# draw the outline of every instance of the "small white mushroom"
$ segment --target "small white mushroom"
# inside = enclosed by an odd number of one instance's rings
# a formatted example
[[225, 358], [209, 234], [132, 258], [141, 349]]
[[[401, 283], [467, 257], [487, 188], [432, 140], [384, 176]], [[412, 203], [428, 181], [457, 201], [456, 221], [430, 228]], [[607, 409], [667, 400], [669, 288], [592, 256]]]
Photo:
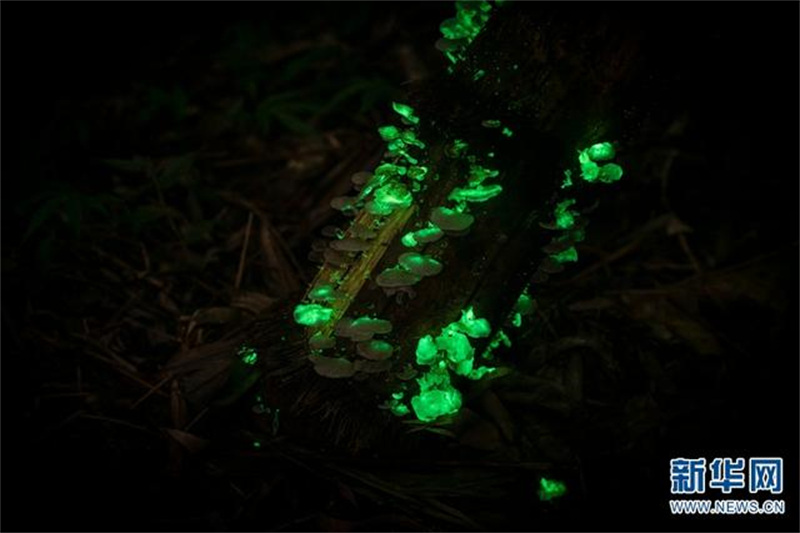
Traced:
[[443, 265], [438, 261], [432, 257], [414, 252], [409, 252], [399, 256], [398, 261], [401, 266], [412, 273], [418, 276], [423, 277], [433, 276], [438, 274], [442, 271]]
[[354, 197], [342, 196], [333, 198], [330, 202], [330, 206], [334, 209], [344, 212], [347, 211], [351, 211], [355, 208], [355, 204], [358, 199]]
[[314, 263], [323, 263], [324, 259], [323, 253], [312, 250], [312, 251], [309, 252], [308, 257], [309, 261], [313, 262]]
[[391, 357], [393, 353], [393, 349], [392, 345], [385, 341], [377, 340], [370, 340], [372, 341], [358, 343], [356, 347], [356, 351], [360, 356], [373, 361], [382, 361]]
[[328, 247], [329, 243], [328, 239], [315, 239], [312, 243], [311, 248], [313, 251], [322, 252]]
[[351, 176], [351, 180], [354, 185], [359, 188], [366, 184], [372, 177], [373, 175], [371, 172], [363, 171], [355, 173]]
[[325, 237], [338, 237], [342, 230], [336, 226], [330, 225], [325, 225], [321, 230], [321, 235]]
[[549, 255], [559, 253], [573, 246], [574, 242], [570, 239], [565, 239], [561, 240], [553, 239], [546, 245], [542, 247], [542, 251]]
[[356, 342], [361, 342], [370, 340], [376, 334], [385, 334], [392, 331], [392, 326], [390, 321], [368, 317], [361, 317], [355, 320], [347, 319], [343, 319], [336, 325], [335, 332], [337, 336], [348, 338]]
[[322, 332], [318, 332], [310, 337], [309, 342], [309, 347], [313, 350], [324, 350], [329, 349], [334, 347], [336, 342], [334, 338], [328, 336], [324, 336]]
[[352, 377], [356, 371], [354, 363], [344, 358], [334, 358], [311, 354], [309, 358], [314, 365], [314, 369], [316, 373], [322, 376], [332, 378], [345, 378]]
[[329, 247], [329, 248], [324, 251], [323, 254], [325, 261], [335, 266], [347, 266], [350, 262], [350, 257], [346, 254], [333, 249]]
[[392, 365], [391, 360], [386, 360], [376, 361], [360, 360], [355, 363], [355, 367], [357, 371], [367, 374], [373, 374], [388, 371]]
[[548, 274], [553, 274], [563, 272], [564, 268], [563, 264], [547, 256], [542, 262], [539, 267], [539, 269]]
[[345, 252], [360, 252], [368, 250], [371, 246], [369, 242], [353, 238], [344, 238], [342, 239], [337, 239], [330, 242], [329, 246], [335, 250]]
[[456, 39], [456, 40], [444, 38], [441, 38], [436, 41], [435, 45], [436, 49], [442, 52], [453, 51], [459, 50], [464, 47], [467, 43], [465, 39]]
[[380, 286], [386, 288], [403, 287], [413, 285], [420, 281], [421, 277], [401, 267], [396, 266], [385, 270], [376, 277], [376, 283]]
[[377, 232], [371, 228], [361, 225], [355, 225], [351, 227], [351, 231], [355, 238], [366, 240], [373, 239], [377, 236]]
[[467, 213], [462, 213], [443, 207], [437, 207], [432, 210], [430, 218], [431, 222], [444, 231], [449, 232], [459, 232], [465, 230], [471, 226], [474, 221], [474, 217]]

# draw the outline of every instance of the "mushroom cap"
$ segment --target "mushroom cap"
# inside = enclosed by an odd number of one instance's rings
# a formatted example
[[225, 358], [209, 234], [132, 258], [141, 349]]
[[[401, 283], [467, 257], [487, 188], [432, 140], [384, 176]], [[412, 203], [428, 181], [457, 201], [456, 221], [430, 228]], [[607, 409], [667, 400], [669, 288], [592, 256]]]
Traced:
[[548, 244], [541, 248], [542, 251], [549, 255], [552, 254], [556, 254], [564, 251], [574, 246], [574, 242], [570, 239], [560, 239], [556, 238], [551, 240]]
[[346, 252], [360, 252], [368, 250], [371, 246], [369, 242], [353, 238], [348, 237], [331, 241], [329, 246], [334, 250]]
[[593, 145], [588, 148], [588, 156], [591, 160], [596, 162], [603, 161], [607, 161], [612, 159], [616, 156], [613, 144], [606, 142], [602, 142]]
[[315, 239], [312, 243], [311, 248], [313, 251], [322, 252], [328, 247], [329, 243], [328, 239]]
[[436, 41], [435, 45], [436, 49], [442, 52], [451, 51], [456, 51], [464, 47], [467, 43], [466, 39], [453, 39], [441, 38]]
[[364, 316], [362, 316], [354, 320], [350, 323], [349, 328], [356, 331], [361, 331], [370, 332], [376, 334], [389, 334], [392, 330], [392, 326], [391, 321]]
[[463, 311], [460, 319], [457, 323], [457, 328], [472, 338], [479, 338], [488, 337], [491, 332], [491, 327], [489, 322], [484, 318], [477, 318], [472, 307], [470, 307]]
[[334, 329], [337, 336], [345, 337], [357, 342], [370, 340], [376, 334], [385, 334], [392, 331], [392, 326], [390, 321], [363, 316], [354, 320], [349, 318], [340, 320]]
[[390, 215], [393, 209], [389, 206], [382, 204], [377, 203], [371, 200], [365, 204], [365, 208], [367, 212], [373, 215], [379, 216], [383, 216]]
[[365, 171], [361, 171], [363, 172], [358, 172], [354, 173], [351, 177], [351, 181], [354, 185], [358, 186], [362, 186], [368, 182], [373, 176], [372, 172]]
[[308, 296], [311, 300], [318, 301], [334, 301], [339, 295], [332, 285], [324, 283], [321, 283], [316, 285], [309, 291]]
[[356, 204], [357, 198], [353, 197], [345, 196], [334, 197], [330, 202], [330, 206], [334, 209], [341, 211], [348, 211], [354, 209]]
[[459, 212], [445, 207], [437, 207], [432, 210], [430, 217], [431, 222], [444, 231], [461, 231], [470, 227], [474, 222], [474, 217], [468, 213]]
[[413, 285], [420, 281], [421, 277], [401, 267], [396, 266], [382, 271], [376, 278], [376, 282], [379, 286], [388, 288], [408, 286]]
[[322, 376], [332, 378], [343, 378], [352, 377], [356, 371], [354, 363], [344, 358], [334, 358], [311, 354], [308, 359], [314, 364], [314, 369], [316, 373]]
[[540, 270], [548, 274], [553, 274], [562, 272], [565, 268], [563, 264], [555, 260], [550, 257], [546, 257], [539, 266], [539, 270]]
[[300, 304], [295, 307], [293, 314], [295, 321], [302, 325], [313, 327], [319, 326], [324, 324], [330, 320], [333, 314], [333, 309], [317, 304]]
[[347, 254], [333, 249], [330, 247], [323, 252], [323, 256], [326, 262], [330, 263], [336, 266], [347, 266], [350, 262], [350, 258]]
[[416, 275], [423, 277], [436, 275], [440, 273], [443, 267], [441, 263], [432, 257], [414, 252], [408, 252], [399, 256], [398, 261], [401, 266]]
[[358, 239], [367, 240], [375, 238], [377, 236], [377, 232], [371, 228], [363, 225], [354, 224], [350, 229], [351, 233]]
[[355, 361], [355, 370], [368, 374], [378, 373], [387, 371], [392, 367], [392, 362], [388, 359], [377, 361], [363, 360]]
[[336, 237], [341, 231], [341, 229], [335, 226], [331, 225], [325, 225], [321, 230], [321, 235], [325, 237]]
[[318, 332], [310, 337], [309, 342], [309, 347], [313, 350], [324, 350], [329, 349], [334, 347], [336, 342], [334, 338], [328, 336], [324, 336], [322, 332]]
[[392, 356], [394, 348], [388, 342], [380, 340], [369, 340], [371, 341], [357, 343], [356, 352], [362, 357], [374, 361], [382, 361], [388, 359]]
[[617, 181], [622, 178], [623, 172], [622, 168], [618, 165], [614, 163], [609, 163], [600, 167], [598, 178], [602, 183], [611, 183]]

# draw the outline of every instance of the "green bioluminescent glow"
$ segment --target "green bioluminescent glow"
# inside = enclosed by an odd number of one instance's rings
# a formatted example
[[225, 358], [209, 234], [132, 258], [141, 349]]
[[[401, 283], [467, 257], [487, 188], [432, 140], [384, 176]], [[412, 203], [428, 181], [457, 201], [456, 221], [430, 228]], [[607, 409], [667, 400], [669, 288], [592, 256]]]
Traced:
[[538, 492], [538, 496], [541, 501], [548, 501], [563, 496], [567, 490], [566, 485], [562, 482], [554, 480], [549, 480], [545, 478], [541, 478]]
[[456, 202], [485, 202], [501, 193], [504, 188], [500, 185], [495, 184], [486, 186], [480, 185], [474, 188], [467, 189], [457, 188], [454, 189], [447, 198]]
[[575, 220], [574, 213], [568, 209], [577, 202], [575, 199], [567, 199], [557, 204], [554, 214], [557, 228], [562, 229], [570, 229], [574, 224]]
[[456, 1], [456, 17], [443, 21], [440, 26], [440, 31], [445, 38], [450, 41], [450, 48], [444, 52], [452, 64], [457, 62], [463, 58], [463, 52], [481, 31], [488, 19], [491, 6], [487, 1], [463, 1]]
[[239, 349], [238, 355], [243, 363], [250, 365], [255, 365], [258, 359], [258, 355], [256, 350], [254, 348], [244, 345]]
[[501, 127], [502, 124], [500, 120], [492, 119], [488, 119], [490, 120], [486, 120], [482, 121], [481, 125], [487, 128], [497, 128]]
[[420, 182], [424, 180], [428, 172], [428, 168], [424, 166], [413, 166], [408, 169], [407, 175], [411, 179]]
[[378, 128], [378, 132], [382, 139], [388, 142], [399, 138], [400, 132], [398, 128], [391, 125], [387, 125]]
[[393, 110], [403, 117], [409, 122], [413, 124], [418, 124], [420, 119], [414, 115], [414, 109], [410, 106], [401, 103], [393, 102], [392, 104]]
[[432, 257], [425, 255], [411, 252], [402, 254], [398, 259], [400, 266], [413, 273], [420, 276], [430, 276], [438, 274], [443, 268], [441, 263]]
[[513, 132], [510, 128], [506, 127], [504, 127], [502, 131], [502, 134], [507, 137], [509, 137], [509, 138], [513, 136]]
[[309, 292], [309, 298], [313, 300], [322, 301], [330, 301], [335, 300], [335, 291], [331, 285], [325, 284], [316, 287]]
[[623, 174], [622, 168], [618, 165], [613, 163], [609, 163], [602, 166], [600, 169], [598, 177], [599, 180], [604, 183], [611, 183], [620, 180]]
[[401, 238], [401, 243], [407, 247], [413, 247], [437, 241], [443, 237], [444, 233], [441, 229], [434, 225], [429, 223], [428, 227], [422, 229], [407, 233]]
[[485, 375], [495, 371], [495, 368], [485, 367], [474, 368], [474, 349], [468, 337], [478, 338], [490, 336], [491, 328], [488, 320], [476, 317], [471, 307], [463, 311], [460, 319], [445, 326], [438, 336], [426, 335], [419, 339], [415, 352], [417, 365], [430, 367], [430, 370], [417, 379], [420, 386], [420, 394], [412, 398], [411, 403], [414, 412], [419, 419], [426, 422], [434, 420], [441, 416], [457, 412], [461, 405], [461, 395], [451, 384], [450, 371], [473, 380], [481, 379]]
[[433, 390], [422, 392], [418, 395], [413, 397], [411, 401], [412, 407], [416, 416], [423, 422], [430, 422], [440, 417], [458, 412], [462, 404], [462, 400], [460, 392], [454, 388], [440, 390]]
[[597, 180], [599, 173], [599, 167], [596, 163], [592, 161], [588, 154], [588, 150], [579, 151], [579, 162], [581, 169], [581, 175], [584, 180], [588, 182], [593, 182]]
[[391, 398], [388, 403], [389, 408], [392, 413], [397, 416], [404, 416], [410, 413], [409, 407], [402, 403], [403, 396], [404, 398], [404, 394], [401, 390], [400, 392], [393, 393]]
[[608, 142], [603, 142], [592, 145], [588, 150], [588, 155], [591, 160], [596, 162], [612, 160], [615, 156], [615, 150], [612, 144]]
[[512, 344], [510, 339], [504, 331], [501, 329], [499, 329], [492, 338], [489, 344], [486, 348], [482, 354], [482, 358], [490, 360], [494, 358], [494, 352], [501, 344], [509, 348], [510, 348]]
[[436, 343], [431, 335], [427, 335], [419, 339], [415, 352], [417, 364], [422, 365], [431, 365], [440, 359]]
[[522, 326], [522, 315], [518, 312], [513, 314], [511, 325], [517, 328], [518, 328]]
[[464, 151], [468, 148], [468, 143], [460, 139], [455, 139], [452, 143], [449, 151], [449, 155], [453, 157], [460, 157]]
[[608, 163], [601, 166], [598, 162], [608, 161], [614, 158], [616, 154], [614, 147], [610, 142], [601, 142], [593, 145], [586, 149], [578, 151], [578, 158], [582, 176], [585, 181], [590, 182], [599, 181], [603, 183], [612, 183], [621, 179], [623, 173], [622, 169], [619, 165], [612, 163]]
[[396, 182], [391, 182], [382, 186], [376, 190], [369, 209], [372, 214], [379, 215], [388, 215], [398, 208], [404, 208], [410, 206], [413, 200], [411, 193], [403, 184]]
[[478, 69], [473, 76], [473, 81], [477, 81], [483, 77], [487, 73], [482, 69]]
[[295, 307], [294, 314], [294, 318], [296, 322], [302, 325], [313, 327], [320, 326], [328, 322], [332, 317], [333, 313], [333, 309], [317, 304], [300, 304]]
[[564, 179], [562, 183], [561, 188], [564, 189], [572, 186], [573, 185], [572, 178], [572, 171], [568, 169], [564, 171]]
[[578, 259], [578, 255], [576, 250], [574, 246], [555, 254], [553, 254], [550, 256], [553, 260], [559, 263], [572, 262], [576, 262]]
[[469, 170], [469, 177], [468, 181], [470, 186], [474, 187], [479, 185], [486, 179], [497, 177], [499, 174], [499, 170], [485, 168], [476, 164], [471, 164]]
[[488, 320], [481, 318], [477, 318], [474, 313], [473, 308], [470, 307], [462, 312], [461, 319], [456, 323], [457, 327], [471, 337], [478, 338], [488, 337], [491, 332], [491, 327]]

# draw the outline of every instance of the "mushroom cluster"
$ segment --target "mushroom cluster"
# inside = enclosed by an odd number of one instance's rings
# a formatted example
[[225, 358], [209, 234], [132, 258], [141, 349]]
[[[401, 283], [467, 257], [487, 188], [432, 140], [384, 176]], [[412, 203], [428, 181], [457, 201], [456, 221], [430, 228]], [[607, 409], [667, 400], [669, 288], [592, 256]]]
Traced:
[[488, 2], [482, 0], [475, 2], [456, 2], [456, 16], [441, 22], [440, 31], [443, 37], [437, 41], [436, 46], [454, 64], [463, 59], [464, 51], [481, 31], [488, 20], [491, 6]]

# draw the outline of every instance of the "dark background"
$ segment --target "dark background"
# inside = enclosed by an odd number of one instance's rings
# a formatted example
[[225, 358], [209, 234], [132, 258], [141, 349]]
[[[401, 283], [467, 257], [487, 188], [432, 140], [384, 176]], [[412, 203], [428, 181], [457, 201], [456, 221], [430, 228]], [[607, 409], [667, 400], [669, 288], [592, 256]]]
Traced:
[[[355, 146], [375, 145], [374, 126], [388, 121], [388, 102], [399, 96], [412, 73], [408, 57], [431, 75], [445, 65], [434, 48], [438, 23], [452, 14], [452, 4], [272, 3], [222, 4], [71, 4], [3, 2], [2, 115], [3, 358], [2, 519], [6, 530], [179, 530], [416, 528], [391, 516], [404, 513], [395, 509], [370, 522], [366, 510], [349, 514], [323, 507], [330, 496], [313, 476], [291, 472], [276, 491], [297, 504], [293, 511], [251, 511], [263, 503], [242, 504], [227, 486], [241, 472], [208, 473], [234, 451], [226, 437], [207, 433], [217, 455], [190, 463], [179, 477], [165, 475], [166, 443], [157, 433], [169, 416], [164, 407], [124, 414], [142, 390], [85, 355], [69, 334], [127, 304], [118, 294], [139, 281], [103, 277], [97, 248], [131, 263], [141, 260], [136, 242], [154, 249], [153, 262], [174, 266], [160, 273], [177, 312], [140, 318], [139, 325], [120, 326], [124, 356], [140, 354], [134, 365], [147, 377], [166, 361], [176, 346], [151, 340], [141, 329], [159, 321], [172, 331], [178, 317], [220, 304], [226, 291], [197, 296], [196, 280], [233, 279], [239, 251], [222, 252], [220, 261], [198, 267], [166, 244], [165, 218], [125, 218], [156, 199], [152, 191], [131, 198], [117, 187], [138, 187], [125, 172], [101, 161], [225, 151], [224, 160], [253, 159], [251, 166], [199, 166], [202, 186], [167, 188], [165, 201], [181, 211], [198, 202], [202, 213], [186, 223], [201, 232], [217, 207], [216, 190], [268, 196], [261, 205], [308, 272], [314, 269], [304, 258], [313, 236], [303, 212], [287, 208], [327, 184], [322, 178]], [[551, 510], [525, 510], [531, 503], [522, 496], [505, 529], [797, 530], [798, 369], [797, 362], [798, 36], [796, 3], [675, 4], [616, 6], [621, 16], [655, 28], [657, 55], [683, 63], [689, 74], [662, 105], [691, 120], [679, 135], [642, 141], [639, 153], [631, 154], [632, 176], [647, 174], [650, 150], [666, 146], [682, 153], [669, 172], [670, 208], [692, 227], [694, 250], [710, 271], [742, 264], [763, 265], [724, 283], [738, 298], [716, 305], [727, 293], [701, 301], [697, 313], [722, 347], [713, 356], [675, 363], [677, 391], [664, 402], [670, 415], [652, 415], [658, 434], [599, 443], [591, 429], [572, 443], [582, 460], [582, 495]], [[788, 517], [691, 519], [666, 515], [670, 457], [783, 456]], [[639, 205], [641, 218], [621, 216], [610, 203], [588, 244], [614, 249], [620, 226], [643, 224], [651, 213], [641, 205], [659, 201], [660, 181], [643, 178], [626, 186], [616, 208]], [[296, 181], [264, 178], [281, 170], [284, 159], [302, 160], [304, 146], [330, 131], [338, 131], [345, 148], [325, 152], [322, 162]], [[365, 78], [370, 81], [325, 113], [318, 94], [291, 96], [289, 119], [257, 110], [272, 93], [284, 94], [322, 84], [322, 94], [336, 94]], [[332, 34], [345, 52], [270, 63], [252, 50], [279, 51]], [[593, 290], [649, 286], [650, 280], [623, 268], [573, 292], [584, 299]], [[225, 240], [246, 221], [224, 219], [196, 242], [185, 231], [186, 248], [198, 256], [215, 241]], [[90, 408], [71, 396], [46, 397], [68, 391], [78, 365], [94, 398]], [[154, 431], [157, 437], [113, 423], [75, 423], [70, 414], [80, 409]], [[202, 120], [240, 98], [242, 116], [217, 123]], [[268, 281], [249, 273], [243, 285], [280, 299]], [[641, 265], [665, 244], [665, 236], [626, 260]], [[253, 477], [271, 479], [273, 466], [255, 466]], [[44, 206], [53, 198], [79, 198], [49, 211]], [[694, 353], [681, 345], [657, 353]]]

